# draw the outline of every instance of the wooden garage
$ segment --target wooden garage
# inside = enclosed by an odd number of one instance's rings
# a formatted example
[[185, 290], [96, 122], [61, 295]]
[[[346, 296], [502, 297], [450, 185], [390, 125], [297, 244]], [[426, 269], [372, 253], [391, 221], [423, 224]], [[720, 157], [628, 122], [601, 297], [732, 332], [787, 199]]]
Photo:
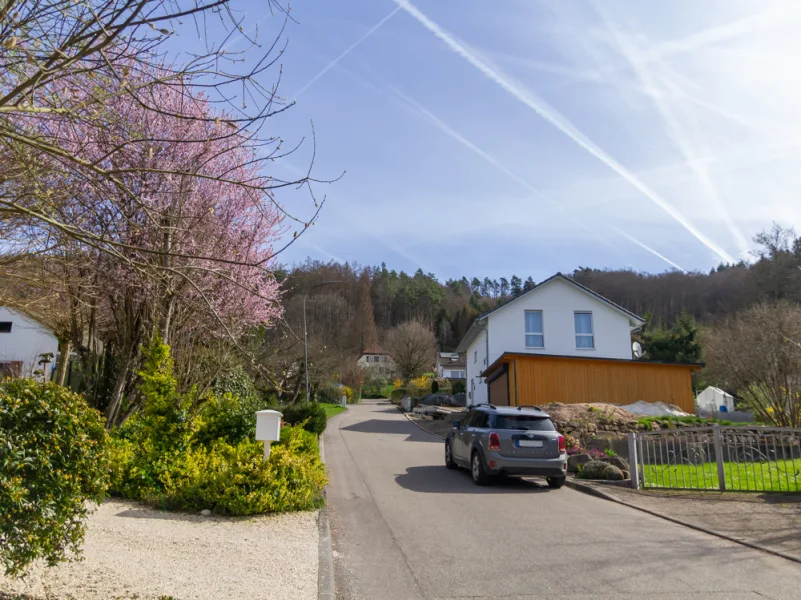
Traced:
[[691, 375], [703, 366], [699, 364], [662, 363], [631, 360], [516, 353], [505, 353], [481, 374], [488, 383], [490, 403], [498, 405], [540, 405], [557, 401], [565, 404], [582, 403], [629, 404], [639, 401], [672, 403], [688, 413], [695, 412]]

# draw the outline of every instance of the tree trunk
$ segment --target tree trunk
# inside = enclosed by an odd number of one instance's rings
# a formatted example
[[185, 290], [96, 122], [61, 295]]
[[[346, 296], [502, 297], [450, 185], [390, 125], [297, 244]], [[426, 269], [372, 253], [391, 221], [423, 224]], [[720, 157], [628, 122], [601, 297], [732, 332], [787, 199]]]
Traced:
[[126, 364], [119, 369], [111, 396], [105, 412], [106, 422], [106, 429], [110, 431], [113, 426], [114, 426], [124, 393], [128, 374], [128, 365]]
[[64, 386], [67, 370], [70, 360], [72, 345], [71, 339], [69, 337], [65, 338], [59, 339], [59, 355], [56, 373], [55, 374], [55, 382], [60, 386]]

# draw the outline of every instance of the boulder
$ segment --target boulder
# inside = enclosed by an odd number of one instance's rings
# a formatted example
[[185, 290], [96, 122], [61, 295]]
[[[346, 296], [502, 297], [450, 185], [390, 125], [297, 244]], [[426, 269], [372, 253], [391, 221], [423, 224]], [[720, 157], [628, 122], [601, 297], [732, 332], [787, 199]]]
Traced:
[[606, 478], [604, 474], [605, 470], [609, 466], [607, 463], [597, 460], [591, 460], [583, 465], [579, 476], [583, 479], [604, 479]]
[[203, 517], [207, 517], [211, 516], [212, 513], [211, 510], [207, 509], [203, 509], [200, 513]]
[[623, 458], [619, 456], [613, 456], [609, 457], [605, 457], [601, 459], [602, 461], [612, 465], [616, 467], [622, 471], [629, 471], [630, 469], [629, 463]]
[[578, 472], [578, 466], [583, 465], [591, 461], [591, 457], [587, 454], [578, 454], [576, 455], [568, 456], [567, 461], [567, 472], [574, 473]]
[[624, 475], [622, 470], [615, 466], [611, 464], [607, 463], [603, 463], [605, 467], [602, 473], [603, 477], [601, 478], [610, 481], [620, 481], [625, 479]]
[[625, 480], [631, 479], [631, 475], [629, 471], [625, 470], [623, 470], [623, 475]]

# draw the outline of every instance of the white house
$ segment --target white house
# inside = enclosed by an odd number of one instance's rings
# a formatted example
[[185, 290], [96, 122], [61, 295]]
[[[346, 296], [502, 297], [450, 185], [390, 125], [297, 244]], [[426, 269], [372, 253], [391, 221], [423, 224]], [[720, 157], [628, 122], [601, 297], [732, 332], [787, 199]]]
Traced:
[[[569, 278], [557, 274], [503, 305], [477, 318], [457, 348], [457, 352], [466, 353], [466, 373], [469, 405], [489, 402], [488, 382], [491, 368], [505, 355], [541, 355], [556, 358], [590, 358], [632, 361], [631, 331], [645, 324], [642, 319]], [[516, 404], [509, 396], [510, 383], [507, 377], [506, 403]], [[578, 399], [574, 402], [583, 402], [588, 400]]]
[[465, 354], [454, 353], [450, 352], [438, 352], [435, 367], [435, 371], [438, 377], [449, 379], [466, 379], [466, 358]]
[[363, 368], [367, 368], [376, 373], [383, 375], [389, 375], [393, 373], [395, 369], [395, 364], [387, 351], [379, 344], [376, 342], [364, 349], [361, 355], [357, 361], [357, 365]]
[[716, 387], [710, 386], [698, 394], [696, 398], [696, 406], [699, 410], [711, 412], [721, 412], [721, 407], [725, 407], [725, 412], [733, 412], [735, 409], [735, 398], [730, 394]]
[[52, 361], [48, 366], [45, 378], [49, 380], [52, 376], [58, 351], [58, 341], [51, 331], [47, 328], [21, 312], [5, 307], [0, 307], [0, 375], [19, 375], [30, 376], [36, 370], [42, 368], [39, 364], [40, 355], [47, 353], [53, 353]]

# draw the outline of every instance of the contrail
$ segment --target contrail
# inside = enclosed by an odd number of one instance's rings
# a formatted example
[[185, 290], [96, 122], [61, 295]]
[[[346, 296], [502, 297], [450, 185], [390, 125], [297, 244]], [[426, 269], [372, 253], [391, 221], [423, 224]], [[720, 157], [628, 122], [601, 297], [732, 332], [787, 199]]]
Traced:
[[653, 254], [682, 272], [687, 274], [687, 271], [679, 265], [644, 243], [618, 228], [610, 224], [606, 225], [631, 242]]
[[[391, 91], [419, 115], [497, 168], [532, 193], [553, 205], [569, 219], [582, 229], [598, 239], [603, 243], [608, 244], [608, 242], [599, 236], [596, 230], [590, 230], [585, 224], [570, 213], [556, 200], [545, 194], [510, 170], [494, 157], [471, 142], [413, 99], [396, 89], [388, 86]], [[637, 239], [613, 226], [608, 226], [627, 239], [681, 271], [686, 272], [683, 268]]]
[[295, 100], [333, 67], [353, 50], [368, 38], [399, 11], [402, 7], [398, 6], [388, 14], [350, 46], [318, 73], [307, 83], [295, 93], [292, 99]]
[[403, 9], [459, 55], [475, 67], [483, 74], [559, 130], [574, 142], [614, 171], [680, 224], [697, 239], [725, 261], [731, 263], [736, 262], [732, 256], [702, 233], [676, 209], [616, 160], [583, 135], [573, 124], [542, 100], [535, 96], [526, 94], [516, 85], [477, 57], [407, 0], [393, 0]]
[[[667, 133], [686, 160], [689, 168], [694, 173], [705, 196], [720, 215], [736, 243], [742, 256], [747, 256], [749, 248], [745, 237], [721, 199], [705, 165], [700, 162], [688, 135], [671, 108], [670, 103], [665, 101], [648, 68], [641, 52], [628, 40], [607, 15], [600, 3], [593, 2], [595, 9], [607, 26], [618, 46], [620, 55], [627, 61], [642, 84], [646, 94], [650, 96], [667, 127]], [[661, 78], [663, 85], [671, 86], [664, 74]]]

